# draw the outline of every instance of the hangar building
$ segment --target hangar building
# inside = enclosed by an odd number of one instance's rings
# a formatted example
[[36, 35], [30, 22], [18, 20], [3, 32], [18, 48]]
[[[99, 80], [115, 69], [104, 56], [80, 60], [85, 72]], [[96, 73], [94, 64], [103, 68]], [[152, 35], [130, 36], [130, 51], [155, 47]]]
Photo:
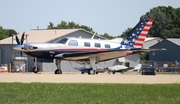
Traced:
[[159, 48], [163, 48], [167, 49], [164, 51], [160, 51], [150, 52], [149, 55], [150, 60], [159, 61], [170, 61], [168, 62], [176, 61], [180, 61], [180, 52], [179, 54], [180, 50], [180, 39], [174, 38], [168, 38], [166, 39], [165, 39], [162, 41], [150, 47], [151, 48], [156, 48], [161, 49]]

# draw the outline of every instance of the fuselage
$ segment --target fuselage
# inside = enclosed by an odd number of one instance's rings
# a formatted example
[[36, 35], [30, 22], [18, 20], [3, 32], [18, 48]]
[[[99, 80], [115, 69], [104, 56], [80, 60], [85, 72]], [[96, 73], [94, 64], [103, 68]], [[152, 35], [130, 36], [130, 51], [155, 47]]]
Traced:
[[[26, 54], [33, 57], [46, 58], [54, 58], [54, 56], [59, 54], [66, 53], [74, 53], [89, 52], [93, 52], [106, 51], [110, 49], [114, 49], [115, 48], [120, 47], [120, 42], [115, 42], [108, 40], [89, 39], [80, 38], [66, 37], [54, 42], [55, 43], [25, 43], [25, 44], [21, 46], [17, 46], [13, 48], [20, 51], [22, 51]], [[123, 46], [120, 48], [126, 48], [125, 46], [123, 47]]]

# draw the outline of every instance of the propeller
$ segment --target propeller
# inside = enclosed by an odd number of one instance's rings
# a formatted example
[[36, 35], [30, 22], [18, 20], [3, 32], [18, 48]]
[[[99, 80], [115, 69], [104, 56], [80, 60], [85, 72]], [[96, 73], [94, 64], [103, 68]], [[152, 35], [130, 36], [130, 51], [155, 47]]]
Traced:
[[25, 32], [23, 32], [21, 39], [21, 46], [23, 44], [24, 40]]
[[[21, 37], [21, 41], [20, 42], [18, 37], [17, 36], [16, 34], [16, 41], [18, 45], [22, 45], [24, 41], [25, 32], [24, 31]], [[22, 51], [20, 53], [22, 58]]]
[[20, 44], [20, 42], [16, 34], [16, 41], [19, 46]]
[[18, 45], [22, 45], [24, 41], [25, 32], [24, 31], [21, 37], [21, 42], [20, 42], [18, 37], [17, 36], [16, 34], [16, 41]]

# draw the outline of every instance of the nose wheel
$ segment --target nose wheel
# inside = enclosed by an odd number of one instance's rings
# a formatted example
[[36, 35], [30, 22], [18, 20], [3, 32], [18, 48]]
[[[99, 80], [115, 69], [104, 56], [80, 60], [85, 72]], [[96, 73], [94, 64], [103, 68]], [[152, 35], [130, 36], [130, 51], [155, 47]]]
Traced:
[[57, 60], [56, 58], [56, 64], [57, 68], [54, 73], [55, 74], [62, 74], [61, 65], [61, 60]]
[[39, 70], [37, 66], [37, 58], [34, 58], [34, 65], [32, 69], [32, 73], [33, 72], [37, 74], [39, 71]]
[[34, 73], [38, 73], [39, 69], [35, 66], [32, 68], [32, 70]]
[[55, 74], [62, 74], [62, 71], [60, 69], [56, 69], [54, 73]]

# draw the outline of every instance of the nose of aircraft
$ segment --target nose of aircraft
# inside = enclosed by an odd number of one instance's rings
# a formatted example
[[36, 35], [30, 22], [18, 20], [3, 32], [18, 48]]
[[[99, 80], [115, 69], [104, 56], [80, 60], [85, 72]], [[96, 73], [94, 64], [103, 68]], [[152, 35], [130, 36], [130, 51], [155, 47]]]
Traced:
[[13, 47], [14, 50], [21, 51], [23, 47], [23, 45], [17, 45]]

